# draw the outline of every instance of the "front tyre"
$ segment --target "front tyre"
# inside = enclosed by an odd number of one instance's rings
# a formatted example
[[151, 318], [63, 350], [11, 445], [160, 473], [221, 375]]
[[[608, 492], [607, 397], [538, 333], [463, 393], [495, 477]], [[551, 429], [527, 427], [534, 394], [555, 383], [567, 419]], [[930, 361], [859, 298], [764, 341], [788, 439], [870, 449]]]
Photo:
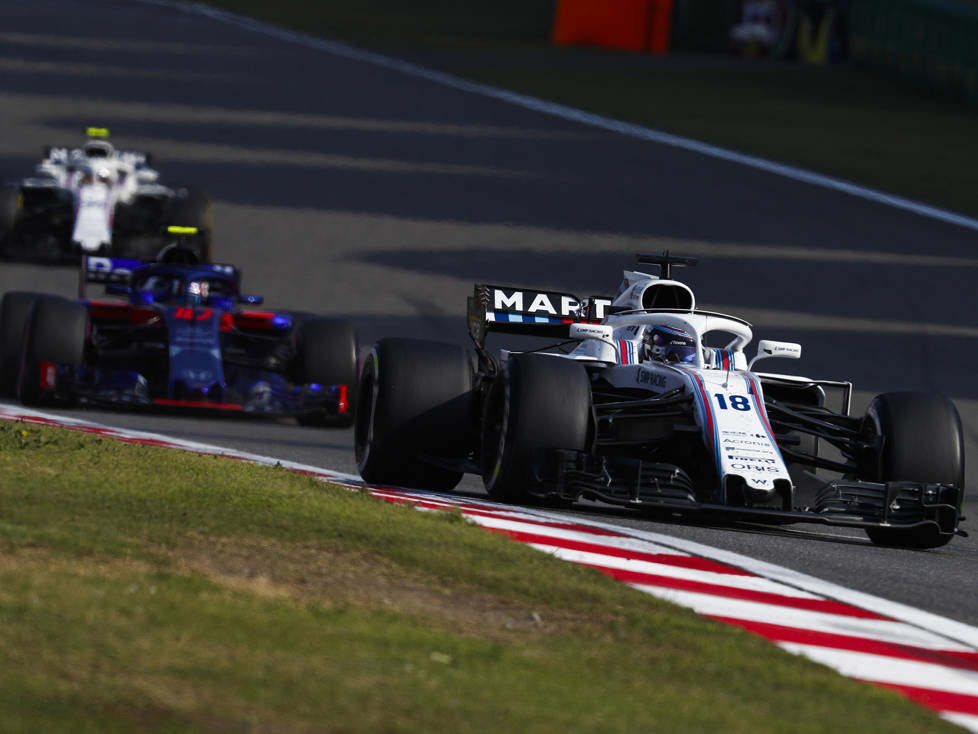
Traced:
[[48, 297], [39, 299], [35, 302], [27, 324], [24, 340], [24, 350], [18, 388], [18, 398], [26, 405], [35, 405], [59, 393], [65, 394], [65, 386], [56, 384], [55, 377], [58, 367], [82, 367], [89, 327], [89, 314], [86, 305], [59, 298]]
[[[864, 418], [866, 430], [882, 438], [882, 448], [864, 461], [863, 478], [872, 481], [912, 481], [954, 484], [964, 496], [964, 447], [960, 419], [954, 404], [942, 395], [924, 393], [902, 392], [878, 395], [871, 403]], [[935, 548], [945, 545], [953, 536], [939, 531], [935, 524], [916, 528], [868, 528], [867, 533], [873, 544], [920, 549]]]
[[453, 489], [464, 475], [461, 467], [471, 448], [470, 428], [473, 423], [473, 368], [468, 354], [461, 347], [437, 342], [411, 339], [382, 339], [365, 358], [360, 384], [359, 405], [355, 423], [355, 452], [360, 475], [368, 483], [399, 485], [441, 491]]
[[496, 500], [513, 503], [523, 502], [548, 494], [540, 471], [547, 449], [585, 451], [589, 444], [592, 398], [588, 376], [585, 368], [572, 359], [536, 354], [521, 354], [510, 357], [503, 373], [491, 387], [484, 410], [482, 432], [483, 481], [489, 495]]

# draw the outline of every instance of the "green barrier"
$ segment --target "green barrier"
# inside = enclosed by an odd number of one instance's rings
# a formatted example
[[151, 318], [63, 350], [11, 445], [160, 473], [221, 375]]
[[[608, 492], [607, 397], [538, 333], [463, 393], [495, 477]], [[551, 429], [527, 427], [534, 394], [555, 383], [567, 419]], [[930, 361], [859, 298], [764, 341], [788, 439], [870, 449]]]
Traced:
[[978, 104], [978, 3], [949, 0], [852, 0], [850, 11], [850, 56], [853, 62], [867, 68], [883, 72], [926, 89], [935, 90], [973, 104]]

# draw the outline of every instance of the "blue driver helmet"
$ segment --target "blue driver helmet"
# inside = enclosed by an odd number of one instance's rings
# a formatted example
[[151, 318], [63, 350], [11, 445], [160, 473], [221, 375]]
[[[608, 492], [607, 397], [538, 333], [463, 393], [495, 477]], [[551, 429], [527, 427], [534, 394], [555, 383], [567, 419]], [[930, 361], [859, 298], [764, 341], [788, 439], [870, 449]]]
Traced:
[[694, 339], [690, 334], [683, 330], [667, 326], [659, 325], [646, 332], [645, 342], [647, 358], [665, 362], [682, 363], [689, 363], [694, 361], [697, 347]]

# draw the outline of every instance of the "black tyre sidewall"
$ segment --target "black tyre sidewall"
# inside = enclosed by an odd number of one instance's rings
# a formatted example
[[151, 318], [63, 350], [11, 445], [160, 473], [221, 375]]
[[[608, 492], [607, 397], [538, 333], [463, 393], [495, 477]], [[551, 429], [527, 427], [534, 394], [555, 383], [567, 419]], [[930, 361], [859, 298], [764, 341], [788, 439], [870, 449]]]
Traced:
[[205, 191], [191, 187], [187, 189], [187, 196], [174, 199], [171, 208], [170, 224], [197, 228], [198, 234], [187, 243], [198, 255], [201, 263], [212, 263], [213, 247], [213, 207], [209, 196]]
[[36, 301], [51, 296], [35, 293], [14, 291], [5, 294], [0, 305], [0, 394], [4, 397], [15, 397], [21, 368], [27, 324]]
[[20, 198], [20, 190], [17, 186], [0, 185], [0, 241], [14, 229], [18, 219]]
[[471, 448], [473, 419], [473, 370], [469, 355], [460, 347], [445, 343], [408, 339], [386, 339], [380, 341], [366, 357], [362, 373], [355, 433], [355, 445], [358, 468], [365, 481], [373, 483], [403, 485], [439, 490], [452, 489], [460, 480], [463, 473], [436, 466], [418, 457], [423, 455], [443, 457], [452, 460], [463, 460]]
[[23, 357], [18, 387], [18, 398], [25, 404], [35, 404], [44, 397], [40, 384], [40, 367], [44, 362], [79, 367], [83, 363], [89, 324], [88, 308], [83, 304], [52, 297], [38, 299], [33, 305], [25, 332]]
[[305, 424], [330, 424], [348, 426], [352, 424], [355, 414], [359, 372], [359, 344], [357, 334], [352, 324], [344, 320], [318, 317], [311, 317], [303, 320], [297, 327], [298, 335], [296, 341], [301, 373], [297, 381], [303, 384], [318, 383], [324, 385], [346, 385], [348, 409], [345, 414], [333, 419], [322, 416], [300, 416], [299, 422]]
[[489, 495], [495, 499], [507, 502], [521, 502], [546, 494], [536, 472], [536, 463], [539, 451], [549, 449], [584, 451], [588, 448], [591, 431], [591, 392], [587, 373], [583, 367], [572, 360], [560, 357], [524, 353], [510, 358], [503, 373], [490, 390], [483, 419], [483, 481]]
[[[943, 395], [924, 393], [903, 392], [882, 394], [876, 397], [868, 408], [865, 421], [867, 430], [883, 437], [882, 450], [865, 464], [862, 478], [872, 481], [910, 481], [954, 484], [963, 489], [965, 468], [963, 442], [960, 417], [953, 403]], [[871, 528], [866, 532], [874, 543], [915, 548], [933, 548], [946, 544], [951, 537], [940, 536], [934, 528], [901, 529], [897, 528]]]

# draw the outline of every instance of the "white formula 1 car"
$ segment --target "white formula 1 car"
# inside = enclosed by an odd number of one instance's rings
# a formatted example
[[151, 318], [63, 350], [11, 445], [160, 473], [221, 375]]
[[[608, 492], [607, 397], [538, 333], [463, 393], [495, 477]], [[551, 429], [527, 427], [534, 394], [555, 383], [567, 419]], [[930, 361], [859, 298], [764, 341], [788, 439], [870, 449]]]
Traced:
[[[695, 259], [639, 255], [639, 262], [658, 265], [661, 277], [627, 270], [617, 297], [581, 300], [570, 294], [477, 284], [467, 312], [475, 356], [454, 345], [407, 339], [381, 339], [364, 362], [354, 444], [360, 473], [366, 481], [441, 490], [454, 488], [464, 472], [480, 473], [490, 497], [507, 502], [588, 498], [671, 516], [704, 514], [762, 523], [810, 522], [864, 528], [873, 543], [918, 548], [939, 547], [958, 534], [964, 490], [964, 450], [959, 416], [952, 402], [942, 395], [906, 392], [877, 395], [864, 416], [850, 416], [851, 383], [753, 371], [754, 363], [770, 357], [799, 359], [801, 345], [763, 340], [749, 362], [744, 350], [752, 338], [752, 327], [740, 318], [697, 310], [692, 289], [670, 277], [673, 266], [695, 264]], [[564, 343], [545, 351], [488, 353], [487, 331], [563, 337]]]
[[80, 148], [47, 147], [34, 175], [0, 189], [0, 249], [6, 256], [43, 259], [62, 259], [68, 256], [101, 254], [122, 257], [150, 257], [166, 244], [165, 227], [171, 223], [197, 228], [199, 234], [191, 245], [202, 262], [210, 262], [212, 220], [210, 200], [203, 192], [190, 188], [170, 188], [158, 183], [159, 173], [152, 168], [150, 154], [116, 149], [108, 140], [108, 131], [103, 128], [87, 128], [88, 139]]

